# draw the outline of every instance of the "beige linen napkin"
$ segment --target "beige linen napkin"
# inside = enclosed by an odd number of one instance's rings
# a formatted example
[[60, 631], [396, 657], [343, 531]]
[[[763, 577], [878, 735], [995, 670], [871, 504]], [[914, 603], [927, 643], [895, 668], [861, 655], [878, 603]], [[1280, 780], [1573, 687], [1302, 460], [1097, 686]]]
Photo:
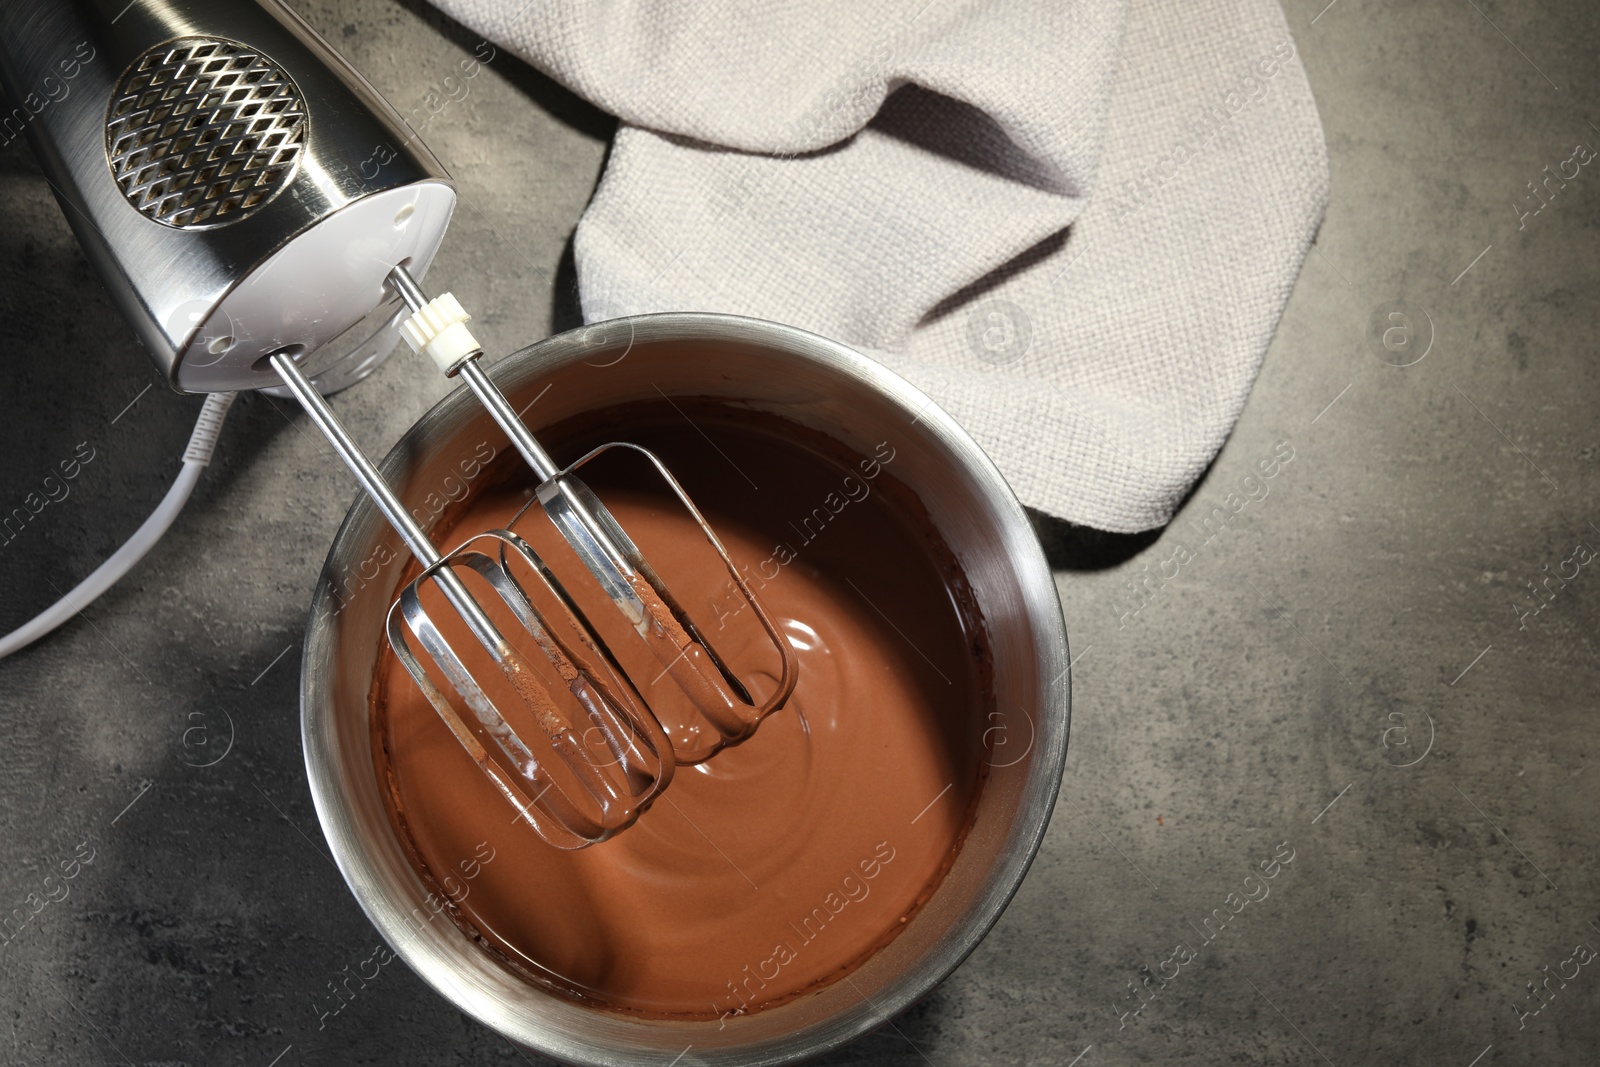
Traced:
[[1328, 172], [1320, 121], [1293, 41], [1276, 0], [1039, 0], [819, 0], [749, 4], [613, 0], [437, 0], [442, 9], [622, 119], [608, 165], [574, 238], [581, 297], [587, 320], [651, 311], [710, 309], [783, 321], [835, 338], [867, 352], [923, 388], [983, 444], [1026, 504], [1063, 519], [1129, 533], [1162, 524], [1218, 451], [1240, 411], [1326, 203]]

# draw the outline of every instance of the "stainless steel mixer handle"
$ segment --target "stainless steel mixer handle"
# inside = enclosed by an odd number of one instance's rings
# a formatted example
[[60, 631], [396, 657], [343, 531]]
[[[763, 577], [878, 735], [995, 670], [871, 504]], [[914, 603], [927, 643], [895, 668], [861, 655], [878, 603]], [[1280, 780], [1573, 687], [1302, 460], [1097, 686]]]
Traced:
[[[8, 99], [0, 143], [24, 131], [89, 260], [157, 366], [179, 391], [210, 392], [277, 386], [261, 357], [298, 343], [312, 353], [361, 320], [385, 299], [384, 274], [396, 262], [409, 262], [421, 274], [431, 262], [456, 201], [451, 178], [377, 91], [282, 0], [0, 0], [0, 88]], [[306, 368], [327, 389], [330, 363], [306, 361]]]

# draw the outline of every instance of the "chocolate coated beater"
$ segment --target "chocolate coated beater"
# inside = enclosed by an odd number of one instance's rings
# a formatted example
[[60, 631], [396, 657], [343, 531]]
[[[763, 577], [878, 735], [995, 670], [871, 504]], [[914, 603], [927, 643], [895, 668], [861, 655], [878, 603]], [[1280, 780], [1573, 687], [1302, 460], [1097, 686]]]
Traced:
[[[414, 350], [429, 356], [447, 377], [461, 376], [537, 477], [536, 499], [552, 523], [696, 713], [711, 727], [711, 741], [693, 744], [684, 739], [673, 744], [678, 762], [697, 763], [750, 736], [762, 720], [785, 703], [797, 679], [797, 660], [787, 640], [756, 599], [709, 524], [661, 460], [650, 451], [628, 442], [610, 442], [593, 449], [566, 468], [558, 468], [478, 362], [483, 351], [466, 327], [469, 316], [451, 293], [430, 300], [403, 265], [391, 272], [388, 283], [413, 312], [400, 331]], [[642, 457], [698, 527], [778, 653], [781, 663], [776, 691], [759, 702], [715, 648], [601, 500], [575, 473], [600, 454], [620, 448]]]
[[[709, 646], [625, 533], [571, 471], [556, 468], [475, 363], [479, 350], [453, 297], [429, 301], [397, 262], [427, 269], [457, 202], [452, 179], [389, 105], [282, 0], [191, 0], [111, 4], [50, 0], [0, 1], [0, 96], [34, 99], [33, 88], [66, 78], [74, 84], [23, 122], [41, 166], [111, 295], [166, 379], [180, 392], [223, 394], [285, 385], [299, 400], [424, 567], [389, 615], [394, 649], [464, 747], [541, 834], [563, 848], [598, 842], [631, 823], [669, 781], [676, 761], [700, 759], [743, 738], [786, 699], [794, 683], [794, 655], [756, 604], [784, 664], [775, 694], [758, 702]], [[670, 677], [651, 708], [553, 573], [526, 542], [507, 530], [488, 531], [442, 557], [321, 398], [363, 378], [389, 351], [371, 328], [391, 316], [385, 282], [412, 306], [406, 336], [447, 372], [465, 377], [538, 476], [539, 502], [586, 565], [574, 579], [595, 578]], [[691, 709], [685, 739], [700, 730], [710, 743], [675, 752], [659, 711]], [[137, 542], [147, 548], [173, 512], [142, 529]], [[683, 490], [649, 457], [680, 502]], [[625, 662], [650, 658], [631, 646]], [[750, 592], [728, 564], [738, 590]]]
[[[541, 836], [557, 847], [576, 848], [601, 841], [631, 824], [670, 780], [676, 763], [668, 739], [557, 582], [527, 545], [504, 530], [484, 533], [443, 558], [288, 353], [272, 354], [271, 364], [424, 568], [389, 612], [388, 633], [395, 652], [460, 743]], [[472, 667], [440, 635], [419, 603], [424, 583], [437, 588], [476, 640]], [[536, 579], [562, 616], [554, 620], [532, 608], [527, 590], [510, 569], [514, 563]], [[504, 607], [499, 626], [467, 587], [457, 567], [479, 575]], [[412, 632], [446, 682], [442, 689], [418, 662], [397, 622], [396, 611], [404, 613]], [[493, 555], [473, 547], [486, 540], [494, 546]], [[588, 744], [589, 734], [598, 731], [603, 748]], [[466, 707], [464, 716], [444, 688]]]
[[[423, 565], [422, 573], [404, 589], [388, 615], [387, 633], [397, 657], [460, 743], [543, 838], [560, 848], [578, 848], [604, 840], [630, 825], [666, 786], [677, 763], [696, 763], [747, 737], [793, 693], [798, 667], [792, 647], [749, 588], [706, 520], [657, 456], [635, 445], [615, 441], [594, 449], [563, 469], [545, 452], [477, 361], [483, 351], [464, 326], [469, 317], [450, 293], [430, 300], [402, 266], [388, 280], [412, 311], [401, 334], [449, 376], [462, 376], [538, 479], [534, 498], [662, 670], [652, 685], [666, 677], [709, 730], [685, 733], [676, 748], [654, 711], [548, 565], [523, 538], [507, 529], [482, 532], [441, 556], [286, 352], [270, 356], [272, 365]], [[606, 506], [575, 474], [580, 467], [613, 448], [641, 455], [698, 526], [780, 656], [776, 690], [759, 701], [718, 653]], [[436, 619], [441, 610], [459, 615], [474, 641], [465, 647], [453, 645]]]

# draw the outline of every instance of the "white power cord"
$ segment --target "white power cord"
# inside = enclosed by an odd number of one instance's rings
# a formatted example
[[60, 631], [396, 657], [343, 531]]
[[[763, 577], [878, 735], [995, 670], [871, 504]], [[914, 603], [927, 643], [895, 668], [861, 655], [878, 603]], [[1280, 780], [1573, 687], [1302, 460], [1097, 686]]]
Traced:
[[182, 510], [214, 452], [226, 414], [237, 396], [234, 392], [208, 394], [183, 455], [183, 467], [160, 504], [127, 541], [91, 574], [53, 605], [21, 627], [0, 639], [0, 658], [6, 657], [48, 634], [86, 608], [136, 566], [165, 534]]

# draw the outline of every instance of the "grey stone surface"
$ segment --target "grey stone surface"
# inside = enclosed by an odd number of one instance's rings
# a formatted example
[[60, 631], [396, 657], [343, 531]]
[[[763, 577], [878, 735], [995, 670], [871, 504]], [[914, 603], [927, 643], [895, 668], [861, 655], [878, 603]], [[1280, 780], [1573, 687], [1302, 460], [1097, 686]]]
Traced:
[[[1035, 868], [993, 934], [947, 983], [885, 1029], [826, 1060], [842, 1064], [1587, 1063], [1600, 1036], [1600, 971], [1551, 981], [1537, 1016], [1525, 985], [1561, 968], [1579, 941], [1599, 945], [1594, 770], [1600, 568], [1584, 565], [1536, 615], [1525, 584], [1560, 568], [1580, 540], [1600, 547], [1600, 372], [1594, 363], [1600, 173], [1586, 165], [1534, 216], [1529, 183], [1594, 143], [1600, 14], [1584, 3], [1289, 1], [1286, 8], [1324, 117], [1333, 166], [1333, 202], [1237, 432], [1170, 529], [1122, 539], [1041, 523], [1075, 647], [1075, 717], [1064, 793]], [[51, 639], [0, 665], [0, 914], [22, 906], [78, 847], [94, 856], [0, 952], [0, 1062], [24, 1064], [425, 1064], [518, 1061], [519, 1054], [395, 966], [324, 1023], [312, 1000], [376, 939], [325, 854], [298, 753], [295, 670], [308, 593], [353, 490], [287, 404], [250, 396], [234, 409], [216, 462], [176, 529], [135, 575]], [[199, 402], [163, 391], [95, 282], [25, 148], [0, 148], [0, 384], [9, 400], [0, 501], [8, 511], [84, 441], [94, 452], [70, 488], [0, 551], [0, 629], [24, 621], [118, 545], [165, 491]], [[602, 165], [610, 121], [504, 55], [424, 131], [460, 184], [464, 202], [436, 271], [473, 308], [491, 351], [508, 351], [573, 320], [568, 238]], [[403, 110], [415, 108], [477, 40], [412, 0], [314, 0], [298, 7]], [[370, 449], [384, 448], [444, 391], [415, 363], [399, 358], [335, 404]], [[1367, 342], [1369, 318], [1396, 299], [1424, 310], [1434, 335], [1425, 359], [1401, 369]], [[1204, 919], [1238, 906], [1248, 872], [1286, 841], [1295, 858], [1208, 942]], [[1194, 957], [1141, 1002], [1129, 990], [1183, 942]], [[1270, 480], [1244, 482], [1282, 442], [1294, 455]]]

